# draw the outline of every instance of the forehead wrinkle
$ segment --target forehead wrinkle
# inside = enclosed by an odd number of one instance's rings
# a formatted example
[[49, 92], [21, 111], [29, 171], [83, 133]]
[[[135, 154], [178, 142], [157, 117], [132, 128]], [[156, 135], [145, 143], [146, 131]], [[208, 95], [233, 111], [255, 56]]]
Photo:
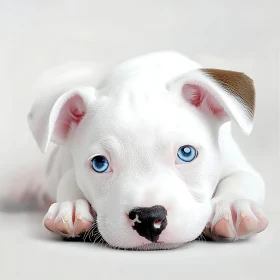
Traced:
[[119, 87], [115, 89], [113, 94], [114, 96], [116, 106], [125, 107], [127, 111], [130, 107], [134, 112], [139, 112], [154, 106], [155, 105], [160, 105], [160, 104], [164, 105], [164, 99], [168, 99], [168, 104], [172, 100], [174, 103], [174, 98], [170, 99], [171, 95], [169, 91], [163, 86], [152, 83], [147, 83], [146, 79], [145, 81], [134, 79], [135, 80], [130, 80], [123, 84]]
[[162, 107], [158, 104], [151, 104], [155, 106], [141, 108], [137, 111], [132, 108], [125, 108], [122, 104], [118, 104], [118, 107], [115, 107], [115, 112], [114, 117], [116, 129], [121, 131], [126, 130], [133, 131], [137, 135], [145, 135], [144, 132], [154, 137], [157, 132], [157, 136], [166, 139], [176, 138], [175, 134], [184, 135], [188, 135], [192, 138], [202, 134], [200, 133], [198, 127], [201, 123], [197, 118], [193, 111], [188, 110], [188, 104], [183, 104], [183, 106], [172, 106], [175, 105], [165, 102]]
[[115, 136], [111, 135], [110, 136], [106, 136], [106, 137], [101, 139], [98, 144], [108, 151], [109, 153], [118, 152], [120, 149], [120, 144], [118, 140]]
[[[171, 145], [178, 144], [177, 142], [187, 142], [184, 144], [199, 144], [205, 140], [200, 137], [206, 133], [204, 132], [200, 132], [196, 125], [187, 124], [193, 120], [191, 119], [185, 122], [183, 121], [176, 122], [176, 119], [180, 116], [175, 116], [175, 121], [172, 120], [168, 123], [163, 120], [159, 123], [157, 120], [151, 121], [146, 121], [138, 117], [134, 119], [130, 118], [124, 119], [118, 115], [113, 117], [114, 121], [110, 125], [101, 127], [99, 128], [102, 130], [100, 136], [105, 138], [102, 144], [107, 145], [111, 152], [114, 148], [115, 144], [111, 145], [111, 143], [118, 143], [118, 149], [117, 153], [126, 152], [129, 150], [141, 149], [143, 152], [146, 151], [154, 152], [160, 148], [167, 148]], [[113, 135], [114, 137], [111, 138], [107, 137]], [[115, 140], [108, 140], [113, 139]]]

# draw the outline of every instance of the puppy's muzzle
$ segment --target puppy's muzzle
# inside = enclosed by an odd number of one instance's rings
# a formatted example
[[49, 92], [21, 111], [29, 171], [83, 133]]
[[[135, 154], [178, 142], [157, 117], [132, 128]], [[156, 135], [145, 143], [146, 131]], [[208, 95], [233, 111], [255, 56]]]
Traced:
[[166, 228], [167, 224], [167, 210], [163, 206], [158, 205], [151, 207], [136, 208], [129, 212], [129, 217], [134, 223], [132, 227], [140, 236], [144, 237], [150, 241], [157, 242], [162, 231]]

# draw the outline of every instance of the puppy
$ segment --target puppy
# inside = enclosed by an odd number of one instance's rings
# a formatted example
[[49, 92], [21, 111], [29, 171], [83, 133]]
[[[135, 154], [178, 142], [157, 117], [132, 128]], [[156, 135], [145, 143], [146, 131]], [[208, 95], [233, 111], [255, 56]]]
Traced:
[[216, 69], [206, 69], [182, 55], [175, 52], [159, 52], [149, 54], [126, 61], [109, 71], [95, 87], [84, 87], [78, 83], [73, 89], [56, 92], [40, 98], [34, 104], [28, 116], [30, 129], [41, 151], [45, 154], [51, 140], [55, 144], [47, 163], [44, 181], [47, 186], [49, 197], [55, 202], [50, 207], [44, 219], [44, 226], [53, 232], [71, 237], [77, 237], [97, 227], [103, 239], [112, 247], [125, 248], [152, 249], [174, 248], [197, 238], [203, 231], [206, 236], [215, 240], [226, 240], [233, 241], [250, 237], [266, 228], [268, 221], [261, 208], [264, 201], [265, 189], [262, 177], [251, 167], [242, 154], [231, 134], [231, 120], [235, 121], [247, 135], [252, 131], [255, 103], [255, 92], [252, 80], [243, 73]]

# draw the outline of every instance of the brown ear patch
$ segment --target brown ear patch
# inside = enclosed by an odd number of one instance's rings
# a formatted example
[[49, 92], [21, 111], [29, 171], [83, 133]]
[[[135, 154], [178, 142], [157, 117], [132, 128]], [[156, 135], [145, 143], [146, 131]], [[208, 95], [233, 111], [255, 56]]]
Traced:
[[209, 77], [220, 85], [224, 89], [230, 94], [241, 99], [248, 108], [252, 118], [254, 116], [255, 106], [255, 90], [253, 80], [249, 77], [243, 73], [239, 72], [231, 71], [227, 70], [213, 69], [204, 68], [200, 70], [205, 73]]

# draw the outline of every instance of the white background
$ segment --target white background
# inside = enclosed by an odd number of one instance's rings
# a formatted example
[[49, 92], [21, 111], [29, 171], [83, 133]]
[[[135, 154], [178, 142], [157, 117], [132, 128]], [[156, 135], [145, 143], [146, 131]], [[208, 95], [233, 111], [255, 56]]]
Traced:
[[[249, 242], [239, 242], [232, 244], [195, 242], [173, 251], [139, 252], [116, 251], [88, 244], [72, 243], [63, 243], [44, 230], [41, 224], [42, 214], [12, 213], [0, 213], [0, 279], [138, 279], [270, 279], [280, 279], [279, 258], [280, 243], [278, 239], [280, 206], [279, 200], [280, 188], [278, 183], [279, 163], [279, 96], [280, 4], [276, 1], [249, 1], [241, 0], [219, 1], [161, 0], [123, 1], [86, 1], [70, 0], [44, 1], [34, 0], [16, 1], [0, 0], [0, 81], [1, 85], [0, 136], [0, 171], [1, 177], [21, 163], [30, 162], [39, 152], [29, 132], [26, 117], [35, 96], [31, 92], [32, 85], [37, 77], [48, 68], [73, 60], [96, 61], [106, 64], [111, 64], [138, 55], [152, 51], [172, 49], [183, 53], [208, 67], [218, 67], [247, 72], [254, 80], [257, 91], [257, 106], [255, 127], [251, 137], [244, 136], [235, 125], [234, 132], [242, 149], [257, 170], [261, 172], [267, 183], [267, 197], [265, 207], [271, 222], [267, 230]], [[1, 183], [0, 189], [7, 188]]]

